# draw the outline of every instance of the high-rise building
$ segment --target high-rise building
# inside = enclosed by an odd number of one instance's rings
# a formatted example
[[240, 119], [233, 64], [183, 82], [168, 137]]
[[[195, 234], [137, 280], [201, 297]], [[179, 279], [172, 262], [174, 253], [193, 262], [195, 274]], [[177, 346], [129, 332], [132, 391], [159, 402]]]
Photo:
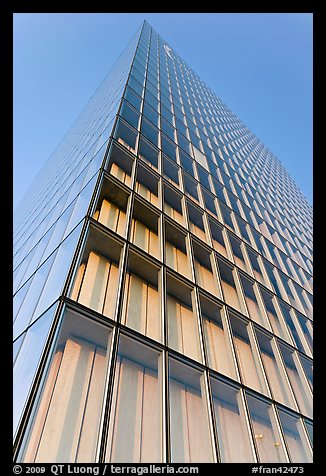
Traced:
[[312, 208], [274, 154], [243, 124], [146, 21], [130, 43], [34, 181], [16, 212], [14, 270], [14, 412], [15, 460], [27, 462], [312, 462]]

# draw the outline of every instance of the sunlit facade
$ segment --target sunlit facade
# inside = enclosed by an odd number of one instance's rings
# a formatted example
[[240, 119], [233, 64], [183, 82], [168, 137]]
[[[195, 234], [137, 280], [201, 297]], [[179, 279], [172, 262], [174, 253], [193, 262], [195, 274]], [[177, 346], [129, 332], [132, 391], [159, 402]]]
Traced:
[[16, 213], [14, 240], [14, 418], [15, 460], [41, 463], [87, 462], [166, 462], [181, 463], [218, 462], [312, 462], [312, 208], [280, 162], [203, 82], [149, 24], [145, 21], [38, 176]]

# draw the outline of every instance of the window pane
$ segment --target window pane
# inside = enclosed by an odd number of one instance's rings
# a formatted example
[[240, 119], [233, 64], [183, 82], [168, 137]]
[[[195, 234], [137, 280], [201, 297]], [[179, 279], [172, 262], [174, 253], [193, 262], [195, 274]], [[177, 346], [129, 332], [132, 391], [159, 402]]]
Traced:
[[294, 392], [297, 401], [301, 412], [310, 417], [312, 417], [312, 397], [309, 391], [308, 384], [306, 384], [300, 372], [299, 367], [296, 363], [298, 357], [290, 348], [286, 347], [281, 343], [279, 346], [285, 364], [286, 370]]
[[190, 463], [213, 462], [212, 447], [209, 430], [206, 397], [204, 395], [203, 377], [202, 373], [192, 368], [178, 362], [173, 359], [169, 359], [169, 386], [170, 408], [171, 461], [172, 463]]
[[283, 322], [281, 322], [276, 312], [275, 306], [276, 298], [262, 288], [260, 288], [262, 299], [265, 305], [265, 308], [269, 319], [273, 332], [284, 340], [288, 340], [287, 332], [285, 331]]
[[169, 187], [164, 184], [164, 212], [174, 220], [180, 224], [180, 225], [184, 226], [184, 221], [182, 207], [182, 199], [181, 195], [176, 192]]
[[247, 401], [253, 429], [254, 438], [259, 457], [260, 462], [265, 463], [276, 463], [287, 462], [287, 461], [279, 432], [277, 428], [275, 417], [272, 410], [272, 405], [253, 397], [254, 396], [247, 395]]
[[139, 463], [158, 462], [162, 461], [161, 450], [161, 399], [160, 395], [161, 377], [160, 353], [122, 335], [119, 344], [115, 373], [108, 438], [108, 444], [105, 458], [107, 462], [132, 463]]
[[120, 118], [115, 129], [114, 138], [129, 150], [134, 153], [136, 153], [136, 147], [137, 133], [134, 129], [130, 127], [121, 119]]
[[122, 245], [114, 239], [108, 236], [106, 232], [100, 229], [96, 226], [90, 226], [84, 252], [81, 258], [79, 268], [76, 273], [70, 296], [74, 300], [110, 318], [114, 318], [116, 294], [118, 279], [118, 269]]
[[14, 403], [13, 410], [13, 432], [15, 433], [23, 409], [29, 392], [30, 388], [46, 339], [54, 314], [56, 306], [54, 305], [37, 321], [26, 331], [24, 340], [19, 350], [15, 363], [13, 371], [13, 399]]
[[295, 409], [292, 395], [291, 395], [288, 383], [284, 374], [280, 360], [276, 351], [275, 350], [275, 342], [269, 336], [258, 330], [256, 330], [256, 334], [266, 375], [269, 382], [274, 399], [287, 406], [289, 406]]
[[215, 417], [216, 421], [221, 462], [224, 463], [240, 463], [255, 462], [250, 443], [250, 438], [244, 417], [244, 413], [239, 390], [218, 380], [211, 379], [211, 384]]
[[109, 329], [100, 324], [85, 318], [73, 311], [68, 310], [65, 314], [60, 332], [40, 397], [26, 447], [23, 457], [23, 462], [27, 463], [66, 462], [95, 462], [95, 457], [106, 371], [109, 345], [111, 333]]
[[192, 279], [191, 269], [188, 255], [186, 245], [186, 238], [184, 234], [180, 232], [177, 228], [170, 224], [171, 223], [165, 222], [165, 256], [166, 264], [172, 268], [177, 272], [181, 274], [189, 279]]
[[236, 349], [240, 371], [244, 384], [265, 394], [267, 391], [260, 362], [254, 347], [248, 331], [249, 325], [243, 320], [230, 313], [230, 321], [233, 337], [234, 344]]
[[266, 319], [258, 303], [257, 296], [259, 291], [255, 287], [254, 283], [248, 279], [243, 275], [239, 273], [240, 277], [248, 310], [250, 318], [266, 328], [267, 326]]
[[234, 279], [233, 272], [233, 268], [219, 258], [217, 257], [220, 274], [222, 287], [225, 300], [229, 305], [239, 310], [240, 311], [244, 312], [243, 305], [242, 307], [241, 303]]
[[168, 345], [172, 348], [196, 360], [201, 360], [197, 318], [193, 309], [192, 298], [192, 290], [176, 279], [168, 275], [167, 280], [167, 306], [168, 328]]
[[313, 444], [313, 425], [312, 421], [304, 420], [305, 424], [309, 437], [311, 444], [312, 446]]
[[153, 265], [135, 253], [130, 251], [125, 279], [124, 296], [121, 323], [126, 325], [156, 340], [160, 340], [161, 336], [160, 308], [159, 277], [159, 268]]
[[140, 157], [152, 166], [156, 168], [157, 170], [158, 166], [158, 163], [159, 151], [153, 146], [148, 142], [142, 138], [140, 140], [140, 144], [138, 153]]
[[302, 423], [299, 418], [294, 415], [291, 415], [279, 409], [279, 415], [285, 439], [286, 444], [290, 454], [291, 462], [296, 463], [308, 463], [312, 462], [312, 457], [308, 447], [308, 444], [306, 440], [303, 432]]
[[216, 222], [210, 219], [209, 220], [210, 228], [211, 232], [211, 236], [214, 249], [219, 253], [226, 257], [227, 257], [227, 251], [225, 245], [225, 243], [222, 231], [223, 227], [221, 226]]
[[211, 301], [201, 296], [200, 297], [201, 314], [203, 319], [207, 352], [208, 356], [209, 366], [213, 369], [232, 378], [237, 380], [235, 369], [235, 365], [231, 345], [226, 328], [225, 319], [222, 320], [222, 312], [220, 307]]

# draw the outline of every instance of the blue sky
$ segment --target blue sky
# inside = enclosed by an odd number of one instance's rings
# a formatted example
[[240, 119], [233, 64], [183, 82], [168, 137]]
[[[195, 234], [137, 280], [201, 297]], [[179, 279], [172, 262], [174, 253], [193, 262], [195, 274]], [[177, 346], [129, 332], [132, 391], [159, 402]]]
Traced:
[[14, 207], [18, 204], [39, 170], [55, 148], [144, 19], [148, 21], [204, 81], [283, 163], [306, 197], [312, 204], [312, 14], [289, 13], [285, 14], [260, 13], [202, 14], [129, 13], [71, 14], [19, 14], [14, 16]]

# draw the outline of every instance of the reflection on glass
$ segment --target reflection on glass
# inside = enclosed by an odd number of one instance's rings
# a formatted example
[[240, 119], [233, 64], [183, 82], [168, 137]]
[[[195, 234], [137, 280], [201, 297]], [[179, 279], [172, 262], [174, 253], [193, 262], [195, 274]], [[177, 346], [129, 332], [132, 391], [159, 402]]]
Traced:
[[303, 376], [300, 371], [300, 368], [297, 363], [298, 356], [289, 348], [282, 344], [279, 345], [285, 365], [288, 376], [290, 381], [298, 404], [301, 412], [310, 417], [312, 417], [312, 397], [309, 391], [308, 385], [304, 380]]
[[240, 463], [255, 462], [254, 457], [250, 442], [249, 432], [245, 422], [244, 411], [241, 400], [239, 389], [215, 379], [211, 379], [211, 384], [215, 417], [218, 435], [218, 442], [219, 444], [221, 463]]
[[105, 458], [107, 462], [131, 463], [158, 462], [162, 461], [161, 452], [161, 400], [160, 385], [161, 378], [160, 353], [126, 337], [121, 336], [120, 340], [116, 365], [109, 426], [108, 441]]
[[255, 442], [259, 457], [259, 461], [263, 463], [282, 463], [287, 461], [284, 449], [282, 444], [280, 435], [276, 424], [276, 420], [271, 405], [250, 395], [247, 395], [247, 401], [253, 429], [253, 433]]
[[134, 129], [130, 127], [121, 119], [119, 119], [118, 123], [117, 123], [114, 135], [114, 138], [125, 147], [129, 150], [135, 154], [136, 152], [136, 147], [137, 133]]
[[305, 426], [307, 430], [311, 444], [312, 446], [313, 444], [313, 423], [312, 421], [304, 420]]
[[107, 352], [111, 334], [110, 330], [99, 324], [84, 318], [75, 312], [68, 310], [65, 315], [44, 385], [37, 405], [36, 412], [22, 459], [26, 463], [67, 462], [94, 462], [95, 456], [107, 363]]
[[308, 463], [312, 462], [312, 457], [304, 433], [301, 422], [299, 417], [278, 409], [278, 411], [284, 435], [285, 440], [290, 456], [292, 463]]
[[56, 306], [54, 305], [38, 320], [23, 334], [25, 340], [18, 339], [19, 343], [17, 349], [17, 343], [14, 349], [17, 353], [13, 371], [13, 399], [14, 403], [13, 410], [13, 432], [15, 433], [34, 376], [46, 339], [52, 321]]
[[169, 386], [170, 408], [171, 463], [190, 463], [213, 462], [212, 447], [209, 429], [207, 407], [203, 383], [203, 376], [201, 372], [178, 362], [173, 359], [169, 359]]
[[309, 359], [302, 355], [299, 356], [299, 357], [306, 376], [308, 380], [308, 381], [312, 391], [313, 389], [313, 361]]

